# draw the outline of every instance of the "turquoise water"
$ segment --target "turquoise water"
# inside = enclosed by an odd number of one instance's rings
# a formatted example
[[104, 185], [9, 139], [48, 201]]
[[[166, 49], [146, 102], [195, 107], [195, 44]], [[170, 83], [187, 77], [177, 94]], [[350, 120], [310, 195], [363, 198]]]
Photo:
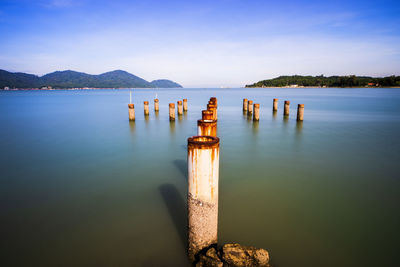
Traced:
[[[218, 97], [218, 134], [221, 139], [219, 237], [220, 243], [233, 242], [267, 248], [275, 266], [398, 266], [400, 182], [399, 176], [400, 148], [400, 89], [260, 89], [184, 89], [134, 90], [133, 97], [137, 119], [134, 124], [128, 121], [129, 90], [39, 91], [0, 91], [0, 193], [2, 266], [186, 266], [186, 138], [196, 134], [196, 123], [210, 96]], [[171, 125], [168, 119], [168, 103], [188, 98], [189, 112]], [[261, 104], [260, 122], [254, 123], [242, 114], [242, 98], [251, 99]], [[296, 124], [296, 108], [298, 103], [305, 103], [305, 121], [301, 124]], [[290, 118], [285, 121], [282, 116], [284, 100], [291, 100]], [[160, 113], [155, 117], [152, 100], [157, 92], [160, 103]], [[147, 121], [143, 115], [143, 100], [149, 100], [151, 113]], [[272, 98], [279, 98], [279, 111], [274, 115], [272, 111]]]

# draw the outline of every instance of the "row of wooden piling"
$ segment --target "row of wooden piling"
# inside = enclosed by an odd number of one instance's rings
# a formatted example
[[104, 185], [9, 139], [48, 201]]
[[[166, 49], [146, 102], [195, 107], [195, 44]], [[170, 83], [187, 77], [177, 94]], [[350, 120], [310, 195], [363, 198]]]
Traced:
[[[183, 112], [187, 112], [188, 108], [187, 99], [183, 99], [183, 101], [177, 101], [178, 111], [178, 116], [183, 115]], [[131, 104], [128, 104], [129, 118], [130, 121], [135, 121], [135, 111], [134, 104], [129, 103]], [[174, 121], [175, 119], [175, 104], [173, 103], [169, 103], [169, 117], [170, 121]], [[149, 107], [149, 103], [148, 101], [144, 101], [144, 115], [147, 116], [150, 114]], [[157, 99], [154, 99], [154, 110], [156, 113], [159, 112], [159, 99], [155, 98]]]
[[[250, 116], [254, 116], [253, 117], [254, 122], [259, 120], [259, 113], [260, 105], [258, 104], [254, 104], [253, 106], [253, 101], [245, 98], [243, 100], [243, 112], [248, 114], [246, 115]], [[304, 104], [298, 104], [297, 115], [297, 121], [303, 121], [304, 117]], [[283, 115], [287, 117], [288, 116], [289, 116], [290, 105], [290, 101], [285, 100], [287, 101], [284, 101], [284, 110]], [[277, 112], [278, 110], [278, 99], [274, 97], [273, 102], [273, 112]], [[254, 105], [254, 110], [253, 108]]]

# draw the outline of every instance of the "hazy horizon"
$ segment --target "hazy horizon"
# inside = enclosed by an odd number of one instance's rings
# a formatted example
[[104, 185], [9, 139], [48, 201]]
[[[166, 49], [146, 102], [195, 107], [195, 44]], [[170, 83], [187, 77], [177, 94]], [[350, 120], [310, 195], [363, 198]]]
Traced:
[[0, 2], [0, 31], [3, 37], [0, 46], [0, 68], [12, 72], [24, 72], [40, 76], [55, 71], [71, 70], [95, 74], [121, 69], [147, 80], [168, 79], [188, 88], [205, 87], [237, 87], [282, 75], [354, 75], [380, 77], [400, 74], [400, 4], [395, 1], [326, 1], [322, 3], [315, 1], [285, 1], [277, 3], [270, 1], [241, 1], [229, 0], [196, 2], [176, 1], [100, 1], [44, 0], [33, 3], [25, 0]]

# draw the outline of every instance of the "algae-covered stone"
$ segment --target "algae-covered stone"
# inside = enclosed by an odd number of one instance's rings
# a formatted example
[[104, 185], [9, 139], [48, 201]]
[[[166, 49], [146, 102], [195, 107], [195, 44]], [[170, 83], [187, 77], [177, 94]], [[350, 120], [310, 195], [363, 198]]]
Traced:
[[248, 267], [253, 266], [258, 267], [265, 266], [271, 266], [268, 264], [269, 260], [269, 256], [268, 252], [264, 249], [257, 248], [253, 247], [242, 246], [239, 244], [225, 244], [222, 248], [222, 259], [224, 263], [224, 266], [235, 267]]
[[224, 265], [218, 256], [218, 253], [214, 247], [210, 247], [205, 254], [200, 254], [199, 256], [199, 260], [196, 264], [196, 267], [221, 267]]

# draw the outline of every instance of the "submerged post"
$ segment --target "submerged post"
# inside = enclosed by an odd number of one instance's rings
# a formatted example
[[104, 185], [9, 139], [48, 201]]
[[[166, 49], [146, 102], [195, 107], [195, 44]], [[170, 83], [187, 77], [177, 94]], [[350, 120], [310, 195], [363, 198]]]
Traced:
[[217, 135], [217, 122], [214, 120], [206, 120], [202, 119], [197, 121], [198, 130], [197, 135], [200, 136], [211, 136], [216, 137]]
[[284, 104], [284, 116], [289, 116], [289, 111], [290, 101], [285, 101]]
[[298, 104], [297, 117], [297, 121], [303, 121], [304, 115], [304, 104]]
[[169, 120], [171, 121], [175, 121], [175, 104], [173, 103], [169, 103]]
[[135, 121], [135, 115], [134, 104], [128, 104], [129, 118], [130, 121]]
[[243, 111], [247, 111], [248, 107], [248, 101], [245, 97], [243, 100]]
[[273, 110], [275, 113], [278, 109], [278, 100], [279, 99], [275, 98], [273, 100]]
[[197, 253], [203, 249], [213, 244], [217, 244], [218, 222], [218, 192], [219, 170], [219, 138], [208, 136], [196, 136], [188, 138], [188, 246], [188, 253], [189, 259], [193, 262]]
[[149, 115], [149, 102], [148, 101], [144, 101], [144, 115], [147, 115], [145, 116]]
[[213, 111], [211, 110], [202, 110], [202, 120], [213, 120]]
[[259, 121], [259, 114], [260, 104], [254, 104], [254, 110], [253, 117], [253, 121]]
[[178, 111], [178, 115], [180, 115], [178, 116], [183, 115], [183, 110], [182, 101], [177, 101]]
[[254, 101], [250, 100], [248, 102], [248, 114], [252, 114], [253, 112], [253, 102]]
[[187, 99], [183, 99], [183, 110], [185, 113], [188, 109], [187, 103]]
[[215, 97], [211, 97], [209, 102], [210, 102], [216, 106], [217, 107], [218, 107], [217, 100], [217, 98]]
[[158, 112], [159, 110], [159, 101], [156, 97], [156, 99], [154, 99], [154, 108], [155, 112]]

